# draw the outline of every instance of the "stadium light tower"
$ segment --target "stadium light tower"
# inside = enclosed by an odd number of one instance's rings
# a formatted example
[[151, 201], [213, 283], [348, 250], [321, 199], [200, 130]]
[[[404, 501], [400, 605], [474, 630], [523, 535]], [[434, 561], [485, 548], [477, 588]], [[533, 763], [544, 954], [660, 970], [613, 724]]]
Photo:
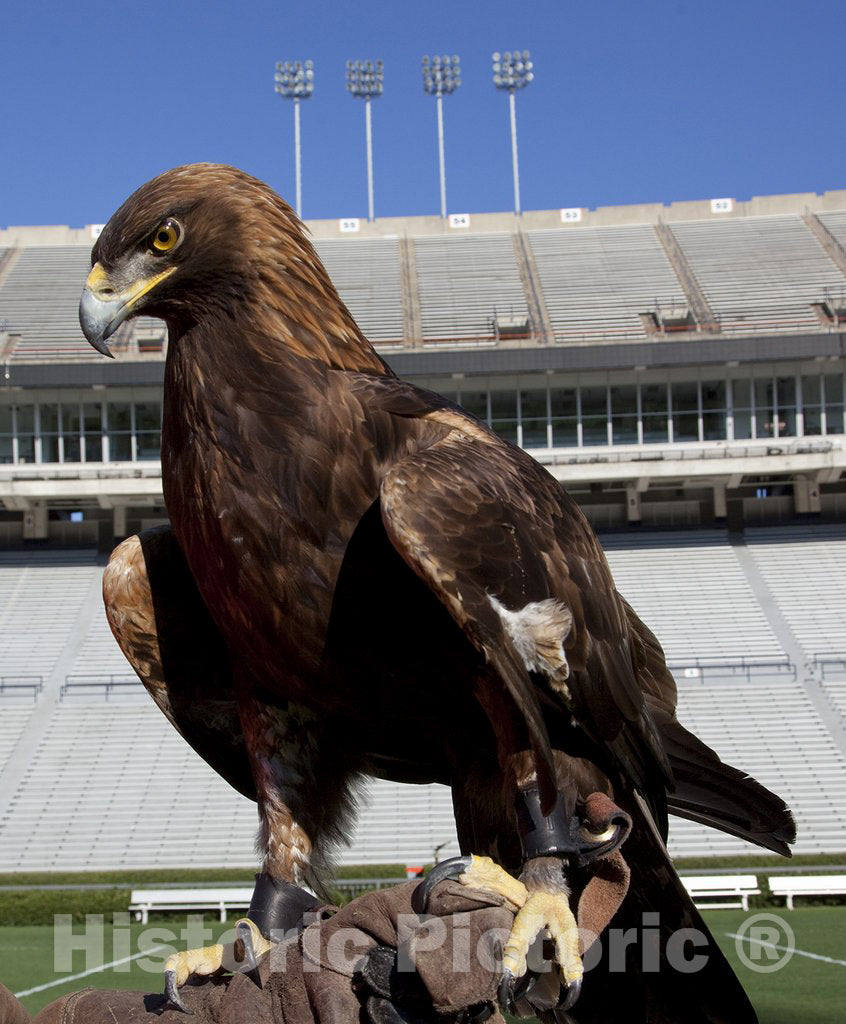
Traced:
[[442, 97], [453, 92], [461, 85], [459, 56], [435, 56], [431, 58], [425, 55], [422, 59], [423, 86], [426, 93], [436, 96], [438, 137], [441, 217], [446, 219], [446, 194]]
[[515, 213], [521, 214], [519, 179], [515, 95], [517, 90], [523, 88], [534, 79], [533, 66], [529, 51], [514, 51], [505, 53], [493, 52], [492, 57], [493, 80], [496, 88], [508, 91], [510, 112]]
[[355, 97], [365, 99], [365, 114], [368, 190], [368, 221], [374, 221], [374, 214], [371, 102], [372, 99], [381, 96], [383, 91], [383, 64], [381, 60], [374, 61], [348, 60], [346, 66], [347, 90]]
[[305, 62], [297, 61], [276, 62], [275, 91], [285, 98], [292, 99], [294, 104], [295, 166], [295, 178], [296, 212], [298, 217], [302, 219], [301, 174], [300, 102], [310, 97], [314, 88], [314, 77], [313, 62], [307, 59]]

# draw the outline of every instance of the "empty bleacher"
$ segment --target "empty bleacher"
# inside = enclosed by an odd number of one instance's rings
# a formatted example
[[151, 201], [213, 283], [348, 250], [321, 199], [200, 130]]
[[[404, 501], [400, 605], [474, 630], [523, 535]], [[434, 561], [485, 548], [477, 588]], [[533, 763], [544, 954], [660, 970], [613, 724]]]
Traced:
[[2, 676], [34, 675], [49, 676], [69, 640], [79, 612], [100, 572], [93, 552], [56, 550], [40, 552], [0, 552], [0, 655], [2, 659]]
[[[16, 782], [0, 818], [0, 870], [111, 867], [254, 865], [255, 806], [235, 793], [188, 747], [139, 687], [132, 698], [73, 695], [60, 702], [56, 685], [33, 703], [4, 699], [0, 708], [0, 773], [17, 764]], [[617, 584], [654, 631], [677, 667], [700, 666], [701, 672], [678, 672], [681, 720], [724, 757], [779, 793], [796, 810], [801, 836], [796, 850], [805, 852], [841, 850], [846, 822], [846, 756], [802, 682], [783, 670], [786, 658], [725, 534], [714, 530], [603, 536]], [[99, 605], [81, 615], [80, 604], [95, 602], [100, 570], [93, 552], [5, 552], [0, 559], [0, 651], [4, 664], [63, 678], [63, 672], [132, 675], [109, 633]], [[429, 862], [440, 845], [442, 857], [457, 850], [449, 790], [441, 786], [412, 787], [371, 780], [361, 791], [359, 821], [350, 847], [340, 852], [340, 863]], [[846, 531], [818, 526], [804, 531], [750, 531], [749, 547], [776, 597], [780, 578], [789, 579], [790, 547], [799, 546], [804, 572], [796, 575], [814, 608], [826, 603], [826, 620], [813, 635], [846, 617], [846, 589], [840, 585], [846, 549]], [[685, 821], [673, 821], [670, 847], [675, 856], [751, 852], [742, 842]], [[846, 690], [835, 675], [822, 681], [832, 707], [843, 713]], [[45, 723], [23, 758], [18, 740], [39, 710]], [[756, 666], [753, 672], [732, 675], [731, 664]]]
[[4, 322], [9, 333], [21, 336], [14, 354], [16, 359], [22, 360], [34, 354], [49, 352], [57, 355], [63, 352], [74, 358], [102, 358], [84, 339], [79, 325], [77, 312], [82, 288], [90, 267], [90, 249], [83, 246], [45, 246], [22, 249], [0, 288], [0, 323]]
[[[82, 698], [57, 704], [21, 784], [0, 825], [0, 872], [26, 864], [30, 870], [119, 868], [124, 867], [253, 865], [256, 859], [253, 849], [257, 821], [256, 806], [233, 790], [185, 743], [151, 701], [113, 704]], [[449, 790], [440, 786], [396, 786], [374, 780], [360, 793], [360, 817], [351, 846], [337, 858], [344, 863], [427, 862], [436, 846], [446, 842], [446, 852], [457, 852]], [[0, 732], [0, 758], [24, 720], [19, 713]], [[409, 824], [398, 831], [399, 821]]]
[[4, 700], [0, 709], [0, 780], [4, 768], [7, 763], [32, 712], [32, 705], [11, 705], [8, 701]]
[[846, 727], [846, 667], [841, 667], [838, 678], [833, 678], [825, 675], [820, 682], [823, 691], [833, 710], [838, 713]]
[[254, 805], [238, 795], [193, 752], [150, 701], [122, 706], [96, 701], [58, 703], [39, 742], [35, 755], [0, 825], [0, 870], [12, 870], [24, 863], [32, 870], [183, 865], [252, 864], [252, 841], [256, 818]]
[[507, 317], [511, 321], [526, 323], [528, 319], [526, 300], [517, 265], [512, 234], [504, 232], [453, 237], [445, 236], [422, 237], [414, 240], [414, 248], [424, 341], [433, 343], [447, 341], [494, 341], [496, 337], [496, 316]]
[[621, 227], [591, 228], [568, 230], [534, 230], [528, 234], [556, 341], [566, 342], [586, 339], [644, 337], [646, 332], [640, 315], [656, 310], [656, 300], [665, 306], [686, 305], [687, 300], [654, 230], [649, 224]]
[[838, 525], [815, 524], [804, 527], [750, 529], [746, 531], [746, 543], [781, 612], [808, 659], [846, 658], [846, 527]]
[[404, 335], [403, 302], [398, 240], [394, 238], [376, 238], [372, 239], [340, 240], [315, 239], [314, 245], [341, 297], [365, 335], [373, 343], [401, 343]]
[[816, 216], [823, 224], [840, 245], [841, 247], [846, 248], [846, 211], [830, 211], [817, 213]]
[[827, 289], [839, 292], [846, 286], [846, 280], [797, 215], [788, 216], [749, 217], [715, 221], [693, 221], [672, 223], [671, 228], [724, 333], [775, 332], [819, 329], [819, 321], [812, 304], [822, 300]]
[[679, 666], [718, 665], [722, 663], [776, 665], [787, 662], [786, 655], [758, 602], [723, 532], [704, 530], [680, 533], [603, 536], [602, 541], [618, 589], [658, 637], [671, 664]]
[[[802, 686], [790, 679], [755, 679], [741, 683], [722, 681], [680, 682], [678, 715], [683, 724], [716, 750], [724, 760], [746, 771], [783, 798], [795, 813], [798, 835], [796, 852], [809, 853], [843, 849], [846, 824], [846, 756], [834, 741]], [[672, 821], [670, 850], [676, 855], [735, 853], [754, 853], [749, 845], [692, 823]]]

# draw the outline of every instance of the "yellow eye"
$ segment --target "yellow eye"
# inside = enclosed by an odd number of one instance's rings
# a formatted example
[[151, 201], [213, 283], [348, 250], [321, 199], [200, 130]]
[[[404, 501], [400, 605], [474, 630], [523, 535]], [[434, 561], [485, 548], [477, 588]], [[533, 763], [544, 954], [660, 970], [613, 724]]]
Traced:
[[159, 255], [168, 253], [174, 249], [182, 237], [182, 227], [174, 218], [167, 218], [159, 224], [149, 239], [149, 247], [153, 253]]

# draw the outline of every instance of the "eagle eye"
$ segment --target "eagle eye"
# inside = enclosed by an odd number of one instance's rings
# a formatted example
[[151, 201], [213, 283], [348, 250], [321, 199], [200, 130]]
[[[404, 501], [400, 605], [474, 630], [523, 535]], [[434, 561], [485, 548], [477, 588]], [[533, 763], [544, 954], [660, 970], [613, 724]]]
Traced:
[[172, 251], [181, 240], [183, 232], [181, 225], [173, 218], [166, 218], [156, 228], [147, 241], [151, 252], [156, 255], [163, 255]]

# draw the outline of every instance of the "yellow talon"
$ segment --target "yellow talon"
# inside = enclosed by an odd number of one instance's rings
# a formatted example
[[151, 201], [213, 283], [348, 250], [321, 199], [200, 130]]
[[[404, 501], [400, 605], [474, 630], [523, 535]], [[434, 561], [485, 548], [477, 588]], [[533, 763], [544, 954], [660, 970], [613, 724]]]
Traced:
[[224, 945], [219, 943], [207, 947], [179, 952], [168, 957], [164, 966], [165, 972], [173, 972], [174, 983], [179, 986], [185, 983], [191, 974], [209, 975], [214, 973], [222, 968], [225, 949]]
[[255, 924], [246, 917], [235, 921], [236, 941], [226, 944], [219, 943], [206, 947], [185, 951], [171, 955], [165, 963], [165, 997], [171, 1005], [187, 1013], [192, 1012], [184, 1003], [178, 990], [192, 975], [208, 976], [225, 969], [238, 969], [238, 965], [245, 965], [248, 970], [253, 970], [258, 959], [272, 948], [272, 943], [263, 936]]
[[459, 876], [459, 882], [471, 888], [488, 890], [503, 896], [516, 911], [522, 908], [527, 901], [528, 893], [524, 884], [509, 874], [489, 857], [473, 855], [470, 868]]
[[555, 944], [556, 960], [560, 967], [563, 980], [569, 985], [582, 978], [584, 972], [579, 950], [579, 940], [578, 927], [565, 894], [553, 894], [541, 891], [536, 891], [529, 894], [524, 906], [517, 912], [512, 930], [503, 953], [503, 968], [511, 973], [516, 979], [526, 973], [528, 951], [536, 936], [546, 927]]

